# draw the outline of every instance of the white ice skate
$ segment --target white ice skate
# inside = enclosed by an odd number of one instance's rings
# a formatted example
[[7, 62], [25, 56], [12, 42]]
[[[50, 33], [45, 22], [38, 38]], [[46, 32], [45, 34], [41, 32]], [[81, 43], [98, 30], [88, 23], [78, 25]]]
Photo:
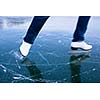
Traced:
[[23, 41], [23, 42], [20, 47], [20, 51], [23, 56], [26, 57], [28, 54], [32, 45], [33, 44], [26, 43], [28, 42]]
[[86, 50], [91, 50], [92, 49], [92, 45], [90, 45], [83, 41], [79, 41], [81, 42], [72, 42], [71, 45], [71, 49], [73, 50], [82, 49], [88, 51]]

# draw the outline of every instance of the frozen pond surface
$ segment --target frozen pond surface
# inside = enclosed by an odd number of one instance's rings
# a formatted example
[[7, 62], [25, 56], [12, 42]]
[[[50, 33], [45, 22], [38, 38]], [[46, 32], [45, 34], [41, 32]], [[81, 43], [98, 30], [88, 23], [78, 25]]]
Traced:
[[[2, 22], [3, 19], [1, 17], [1, 22], [0, 26], [2, 26], [0, 30], [0, 83], [35, 83], [39, 82], [48, 83], [56, 82], [61, 83], [79, 83], [77, 82], [86, 83], [95, 83], [100, 82], [100, 31], [100, 17], [91, 17], [86, 36], [86, 41], [91, 44], [93, 45], [93, 50], [87, 53], [75, 54], [70, 54], [71, 50], [70, 49], [70, 45], [72, 38], [73, 33], [77, 21], [77, 17], [50, 17], [47, 22], [41, 31], [34, 44], [31, 49], [30, 53], [26, 59], [22, 61], [16, 58], [14, 54], [18, 51], [20, 45], [29, 25], [31, 18], [28, 19], [28, 23], [27, 20], [23, 20], [25, 21], [20, 23], [20, 19], [16, 25], [14, 22], [14, 20], [10, 23], [8, 17], [8, 20], [6, 17], [6, 21]], [[9, 24], [6, 22], [9, 22], [10, 24]]]

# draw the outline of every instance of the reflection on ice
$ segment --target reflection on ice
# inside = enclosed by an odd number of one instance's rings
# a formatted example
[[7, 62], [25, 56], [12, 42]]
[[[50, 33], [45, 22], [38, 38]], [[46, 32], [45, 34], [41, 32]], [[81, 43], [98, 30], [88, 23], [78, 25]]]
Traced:
[[[28, 83], [45, 82], [43, 83], [53, 82], [57, 83], [62, 82], [100, 82], [100, 54], [99, 52], [100, 48], [100, 44], [99, 42], [100, 38], [98, 32], [99, 34], [100, 28], [96, 26], [99, 26], [100, 26], [99, 23], [96, 24], [98, 25], [94, 25], [94, 22], [99, 22], [100, 19], [95, 18], [93, 22], [90, 22], [89, 30], [86, 32], [89, 32], [86, 37], [87, 37], [87, 41], [93, 44], [93, 50], [88, 53], [89, 52], [83, 51], [85, 52], [77, 51], [71, 52], [70, 48], [70, 44], [72, 39], [72, 34], [73, 34], [72, 30], [76, 20], [76, 16], [75, 18], [69, 17], [66, 21], [66, 17], [57, 17], [49, 19], [34, 44], [29, 55], [28, 54], [28, 58], [24, 58], [17, 49], [18, 49], [20, 44], [22, 40], [25, 35], [27, 29], [26, 28], [20, 29], [20, 25], [22, 25], [31, 22], [28, 20], [20, 19], [16, 20], [16, 18], [11, 19], [9, 17], [5, 19], [8, 21], [1, 21], [0, 23], [0, 27], [4, 29], [0, 31], [0, 59], [0, 82], [11, 82], [15, 83], [26, 82], [24, 83], [30, 82]], [[98, 35], [92, 34], [92, 35], [90, 34], [94, 32], [98, 33], [97, 34]], [[59, 18], [55, 21], [56, 25], [52, 23], [57, 18]], [[17, 27], [17, 29], [13, 29], [12, 30], [13, 26]], [[64, 22], [64, 23], [61, 21], [63, 20]], [[7, 29], [7, 28], [11, 28], [11, 29]], [[62, 20], [60, 20], [58, 19], [62, 19]], [[93, 25], [90, 24], [92, 23]], [[62, 29], [60, 28], [63, 27]]]
[[71, 70], [72, 82], [76, 83], [80, 83], [81, 82], [80, 75], [81, 74], [82, 74], [80, 71], [80, 69], [82, 61], [87, 60], [85, 59], [89, 58], [89, 55], [81, 54], [79, 55], [72, 55], [70, 58], [70, 64]]

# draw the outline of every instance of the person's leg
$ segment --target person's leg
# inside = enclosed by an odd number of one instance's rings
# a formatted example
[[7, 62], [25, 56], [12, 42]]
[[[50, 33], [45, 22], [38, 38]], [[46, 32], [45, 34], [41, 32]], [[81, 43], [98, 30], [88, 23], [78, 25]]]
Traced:
[[28, 43], [33, 44], [33, 43], [41, 29], [45, 23], [46, 21], [49, 17], [50, 16], [35, 16], [33, 19], [33, 20], [29, 28], [25, 37], [24, 36], [24, 41]]
[[75, 42], [80, 41], [84, 41], [84, 35], [87, 29], [88, 21], [89, 23], [90, 16], [79, 16], [79, 18], [77, 24], [76, 29], [74, 33], [73, 40], [71, 41]]
[[79, 48], [86, 50], [88, 50], [92, 49], [92, 46], [87, 44], [87, 43], [84, 42], [84, 35], [86, 32], [88, 24], [90, 17], [91, 16], [80, 16], [78, 20], [76, 29], [74, 33], [72, 42], [71, 46], [74, 51], [75, 48], [75, 50]]
[[31, 24], [29, 28], [25, 37], [24, 36], [24, 40], [21, 46], [20, 47], [20, 51], [23, 56], [27, 56], [31, 47], [31, 46], [34, 42], [34, 41], [36, 38], [41, 29], [45, 23], [46, 21], [49, 17], [50, 16], [35, 16], [33, 19]]

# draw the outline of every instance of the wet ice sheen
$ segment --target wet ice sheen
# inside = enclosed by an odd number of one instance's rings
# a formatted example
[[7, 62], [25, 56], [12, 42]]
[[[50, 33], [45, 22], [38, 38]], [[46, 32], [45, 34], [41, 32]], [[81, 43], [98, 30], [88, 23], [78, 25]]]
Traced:
[[[100, 29], [96, 26], [100, 26], [97, 21], [100, 21], [100, 19], [95, 19], [97, 18], [91, 20], [86, 36], [87, 41], [91, 44], [91, 42], [94, 48], [90, 53], [91, 54], [85, 53], [87, 52], [79, 53], [82, 51], [72, 52], [70, 49], [70, 43], [72, 39], [73, 30], [72, 27], [76, 25], [74, 25], [74, 21], [76, 21], [74, 17], [72, 19], [71, 17], [66, 20], [66, 18], [64, 17], [60, 17], [57, 19], [63, 19], [66, 24], [64, 24], [62, 30], [60, 30], [61, 26], [60, 25], [64, 23], [62, 22], [61, 24], [61, 20], [55, 25], [51, 24], [50, 28], [46, 27], [44, 27], [45, 29], [41, 31], [33, 46], [29, 55], [28, 56], [29, 59], [25, 60], [21, 54], [20, 53], [18, 49], [24, 36], [26, 32], [26, 29], [20, 29], [17, 25], [17, 29], [6, 29], [0, 30], [1, 35], [0, 36], [0, 48], [1, 46], [0, 50], [0, 82], [14, 82], [12, 83], [27, 82], [31, 83], [40, 82], [48, 83], [55, 82], [53, 83], [68, 82], [95, 82], [100, 82], [100, 56], [99, 49], [100, 51], [100, 47], [99, 38], [100, 40], [99, 33]], [[55, 29], [51, 28], [55, 26], [57, 26]], [[48, 20], [51, 22], [52, 24], [52, 20]], [[94, 25], [94, 21], [97, 25]], [[91, 33], [96, 33], [97, 34], [93, 34]], [[68, 22], [68, 26], [67, 23], [67, 21]]]

